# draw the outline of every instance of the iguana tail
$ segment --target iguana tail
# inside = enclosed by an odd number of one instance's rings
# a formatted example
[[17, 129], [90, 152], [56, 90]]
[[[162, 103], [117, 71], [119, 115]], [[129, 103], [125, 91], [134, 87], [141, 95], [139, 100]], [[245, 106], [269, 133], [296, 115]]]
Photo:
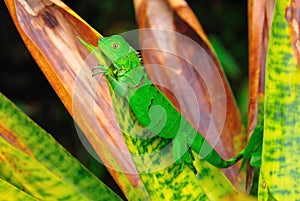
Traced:
[[214, 166], [220, 168], [226, 168], [231, 166], [235, 164], [241, 159], [243, 158], [244, 153], [244, 149], [239, 153], [235, 156], [227, 160], [224, 160], [215, 150], [200, 134], [198, 134], [191, 145], [191, 149], [198, 153], [199, 153], [200, 158], [201, 158], [205, 160]]

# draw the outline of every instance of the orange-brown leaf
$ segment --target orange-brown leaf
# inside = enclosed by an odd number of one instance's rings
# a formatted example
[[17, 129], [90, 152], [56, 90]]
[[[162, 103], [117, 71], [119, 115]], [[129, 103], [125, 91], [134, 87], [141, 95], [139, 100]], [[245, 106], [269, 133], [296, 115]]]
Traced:
[[4, 0], [7, 6], [13, 20], [19, 32], [27, 47], [63, 103], [78, 125], [104, 164], [108, 167], [110, 172], [126, 195], [131, 188], [137, 187], [141, 184], [140, 179], [136, 174], [124, 174], [116, 170], [133, 173], [136, 172], [134, 165], [129, 154], [113, 112], [110, 94], [103, 78], [99, 84], [95, 79], [91, 79], [91, 67], [97, 63], [94, 57], [87, 58], [89, 53], [76, 38], [79, 37], [95, 46], [100, 35], [87, 24], [69, 8], [60, 1], [56, 0]]

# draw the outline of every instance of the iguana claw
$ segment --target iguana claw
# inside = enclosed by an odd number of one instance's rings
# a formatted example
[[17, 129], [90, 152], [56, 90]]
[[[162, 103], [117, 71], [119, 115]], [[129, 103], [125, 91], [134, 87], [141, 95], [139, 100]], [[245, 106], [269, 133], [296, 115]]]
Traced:
[[197, 174], [197, 171], [193, 163], [194, 159], [194, 156], [191, 149], [189, 147], [188, 150], [175, 162], [181, 166], [180, 168], [180, 172], [182, 172], [184, 168], [184, 165], [186, 165], [192, 170], [194, 174]]
[[[97, 65], [99, 66], [94, 66], [92, 69], [93, 73], [92, 76], [94, 76], [98, 74], [106, 73], [107, 71], [104, 66], [105, 65]], [[101, 69], [99, 71], [95, 72], [93, 71], [97, 69]]]

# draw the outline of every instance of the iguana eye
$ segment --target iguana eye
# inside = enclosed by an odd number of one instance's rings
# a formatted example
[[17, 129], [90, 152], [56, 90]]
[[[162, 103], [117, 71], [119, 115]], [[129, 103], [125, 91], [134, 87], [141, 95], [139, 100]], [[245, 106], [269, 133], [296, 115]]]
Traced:
[[118, 71], [117, 69], [114, 69], [113, 72], [114, 75], [117, 75]]
[[118, 44], [120, 43], [115, 43], [112, 45], [113, 49], [118, 49], [120, 45]]

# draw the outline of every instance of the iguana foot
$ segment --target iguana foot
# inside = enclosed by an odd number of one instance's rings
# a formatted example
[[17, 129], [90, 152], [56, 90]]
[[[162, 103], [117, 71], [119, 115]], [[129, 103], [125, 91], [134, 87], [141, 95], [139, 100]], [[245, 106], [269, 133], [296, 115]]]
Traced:
[[183, 171], [184, 167], [184, 165], [186, 165], [192, 170], [194, 174], [197, 174], [197, 171], [193, 163], [194, 159], [194, 156], [191, 150], [188, 147], [188, 151], [183, 154], [183, 155], [175, 162], [181, 166], [180, 171], [181, 172]]
[[176, 137], [175, 137], [173, 141], [173, 145], [174, 159], [176, 160], [176, 164], [180, 165], [180, 172], [182, 172], [184, 168], [184, 165], [187, 165], [196, 175], [197, 171], [193, 163], [194, 159], [195, 159], [193, 154], [192, 151], [188, 145], [188, 144], [186, 141], [187, 138], [183, 137], [182, 138], [178, 136]]
[[[97, 65], [99, 66], [94, 66], [92, 69], [93, 72], [92, 76], [94, 76], [98, 74], [106, 73], [107, 71], [107, 69], [103, 66], [105, 65]], [[97, 70], [95, 69], [100, 69], [98, 71], [94, 72], [94, 70]]]

